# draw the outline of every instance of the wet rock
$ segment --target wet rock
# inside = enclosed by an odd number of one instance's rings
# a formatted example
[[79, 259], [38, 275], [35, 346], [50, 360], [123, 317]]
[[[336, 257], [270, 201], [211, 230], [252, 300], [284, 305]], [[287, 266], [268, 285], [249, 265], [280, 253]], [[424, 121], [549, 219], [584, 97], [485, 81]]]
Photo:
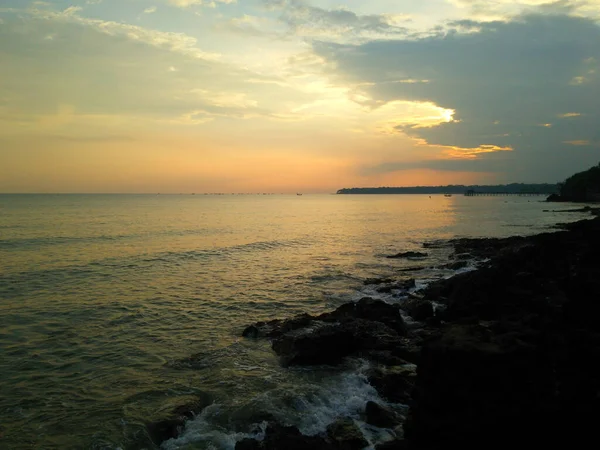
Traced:
[[424, 321], [431, 317], [435, 315], [434, 307], [431, 301], [426, 300], [412, 297], [414, 298], [409, 297], [403, 304], [402, 307], [414, 320], [419, 321]]
[[202, 392], [198, 394], [196, 399], [195, 399], [177, 406], [173, 409], [171, 413], [173, 416], [187, 418], [185, 419], [190, 419], [194, 417], [204, 410], [207, 406], [211, 405], [214, 401], [214, 396], [207, 392]]
[[185, 420], [183, 417], [161, 420], [147, 424], [146, 429], [150, 438], [154, 444], [159, 445], [166, 440], [178, 437], [184, 428]]
[[363, 281], [364, 286], [365, 285], [382, 284], [389, 283], [393, 282], [393, 280], [389, 278], [368, 278]]
[[289, 426], [283, 426], [276, 424], [269, 424], [266, 431], [265, 437], [262, 443], [262, 448], [265, 450], [304, 450], [308, 449], [315, 450], [325, 450], [333, 448], [321, 436], [306, 436], [301, 434], [297, 427]]
[[456, 261], [440, 266], [440, 268], [445, 269], [454, 270], [458, 270], [464, 268], [468, 266], [469, 262], [465, 260], [458, 260], [460, 261]]
[[309, 326], [315, 318], [308, 314], [303, 314], [287, 320], [276, 319], [266, 322], [258, 322], [248, 326], [243, 330], [242, 335], [243, 337], [252, 338], [271, 338], [279, 336], [287, 332], [304, 327]]
[[516, 339], [507, 344], [495, 339], [492, 333], [484, 327], [453, 325], [445, 331], [442, 339], [423, 347], [418, 376], [408, 421], [405, 425], [406, 437], [420, 444], [420, 448], [437, 448], [441, 446], [464, 446], [475, 448], [491, 436], [498, 436], [506, 423], [512, 423], [510, 432], [514, 438], [522, 432], [542, 434], [544, 424], [559, 412], [550, 406], [555, 389], [548, 362], [535, 353], [535, 348]]
[[343, 418], [334, 422], [327, 427], [327, 433], [328, 439], [332, 444], [334, 449], [347, 450], [361, 450], [369, 444], [358, 427], [352, 419]]
[[401, 417], [395, 412], [390, 409], [370, 400], [366, 405], [365, 411], [366, 423], [383, 428], [393, 428], [401, 423]]
[[428, 256], [428, 254], [423, 252], [408, 251], [406, 252], [401, 252], [394, 255], [389, 255], [385, 257], [392, 259], [401, 258], [423, 258]]
[[382, 286], [380, 287], [379, 287], [375, 290], [379, 293], [391, 293], [393, 288], [391, 287], [393, 286]]
[[214, 397], [209, 393], [202, 392], [198, 394], [196, 399], [180, 404], [172, 409], [166, 418], [149, 423], [145, 426], [151, 440], [157, 445], [169, 439], [177, 437], [183, 431], [186, 421], [194, 417], [198, 414], [206, 407], [213, 403]]
[[272, 342], [272, 347], [284, 366], [293, 365], [337, 364], [345, 357], [356, 353], [362, 350], [386, 350], [400, 346], [403, 341], [396, 331], [382, 323], [361, 319], [351, 319], [338, 323], [314, 322], [313, 327], [303, 329], [288, 333], [277, 338]]
[[243, 330], [242, 335], [243, 337], [252, 338], [258, 338], [260, 335], [260, 330], [257, 326], [253, 325], [250, 325]]
[[416, 380], [416, 366], [412, 365], [400, 365], [402, 366], [383, 367], [375, 368], [370, 370], [367, 376], [369, 382], [378, 392], [381, 396], [390, 402], [408, 404], [410, 401], [412, 393]]
[[406, 280], [396, 283], [393, 287], [394, 289], [398, 289], [406, 291], [407, 290], [414, 288], [416, 285], [416, 280], [413, 278]]
[[369, 297], [365, 297], [354, 303], [348, 303], [341, 306], [332, 312], [323, 314], [317, 317], [318, 320], [327, 321], [341, 321], [351, 319], [362, 319], [376, 322], [380, 322], [386, 325], [402, 335], [406, 334], [407, 328], [403, 318], [398, 307]]
[[244, 438], [243, 440], [237, 442], [235, 446], [235, 450], [259, 450], [263, 449], [262, 442], [255, 439], [248, 438]]

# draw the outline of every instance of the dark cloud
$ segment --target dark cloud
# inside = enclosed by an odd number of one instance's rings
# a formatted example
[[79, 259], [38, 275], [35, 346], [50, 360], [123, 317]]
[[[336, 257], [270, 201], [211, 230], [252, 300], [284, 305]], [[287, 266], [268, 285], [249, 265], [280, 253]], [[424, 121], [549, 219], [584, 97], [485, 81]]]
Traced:
[[384, 34], [407, 34], [407, 29], [396, 24], [389, 15], [379, 14], [360, 15], [346, 9], [326, 9], [312, 6], [303, 0], [263, 0], [270, 9], [281, 11], [279, 19], [289, 27], [292, 33], [298, 34], [313, 33], [343, 34], [346, 39], [349, 34], [373, 33]]
[[[431, 144], [474, 148], [484, 144], [515, 148], [503, 156], [510, 158], [512, 167], [507, 179], [518, 177], [526, 181], [553, 181], [596, 163], [600, 154], [600, 28], [593, 20], [561, 14], [531, 14], [506, 22], [487, 22], [461, 21], [455, 26], [478, 31], [465, 33], [455, 31], [422, 39], [373, 41], [360, 45], [346, 45], [324, 42], [314, 43], [314, 51], [337, 67], [335, 75], [341, 83], [358, 85], [372, 100], [373, 106], [396, 100], [428, 101], [456, 111], [455, 122], [431, 128], [400, 128], [411, 135], [425, 139]], [[490, 153], [479, 157], [493, 166], [498, 163]], [[589, 141], [589, 145], [568, 145], [567, 141]], [[401, 83], [407, 79], [424, 81], [420, 83]]]

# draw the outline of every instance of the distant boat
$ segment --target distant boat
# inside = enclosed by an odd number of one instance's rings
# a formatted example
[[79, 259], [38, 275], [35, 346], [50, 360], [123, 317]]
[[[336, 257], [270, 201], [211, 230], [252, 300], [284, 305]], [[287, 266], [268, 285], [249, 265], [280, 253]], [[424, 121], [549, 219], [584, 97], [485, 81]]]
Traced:
[[451, 194], [444, 194], [445, 197], [450, 197], [453, 195]]
[[295, 195], [301, 196], [302, 194], [303, 193], [298, 193]]

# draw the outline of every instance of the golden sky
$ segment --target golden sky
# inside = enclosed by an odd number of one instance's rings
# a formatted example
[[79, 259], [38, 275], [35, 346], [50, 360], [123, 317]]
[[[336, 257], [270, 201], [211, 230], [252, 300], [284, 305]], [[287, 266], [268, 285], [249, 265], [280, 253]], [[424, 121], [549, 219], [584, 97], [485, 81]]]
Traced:
[[341, 1], [323, 0], [2, 0], [0, 7], [0, 192], [334, 192], [341, 187], [426, 185], [516, 182], [554, 182], [598, 162], [600, 105], [600, 1], [561, 1], [550, 4], [540, 0], [404, 0]]

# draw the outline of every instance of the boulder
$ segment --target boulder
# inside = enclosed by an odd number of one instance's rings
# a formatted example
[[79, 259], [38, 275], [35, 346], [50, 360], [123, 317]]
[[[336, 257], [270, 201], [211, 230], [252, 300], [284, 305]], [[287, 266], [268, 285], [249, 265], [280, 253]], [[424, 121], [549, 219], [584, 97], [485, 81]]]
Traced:
[[336, 322], [332, 323], [315, 321], [312, 327], [302, 329], [287, 333], [273, 340], [272, 347], [284, 366], [296, 365], [338, 364], [344, 357], [366, 350], [389, 350], [394, 349], [402, 345], [403, 341], [396, 331], [382, 323], [361, 319], [349, 319], [342, 322]]
[[432, 302], [417, 296], [409, 296], [403, 303], [401, 307], [416, 321], [424, 321], [431, 317], [435, 315], [434, 307]]
[[390, 409], [370, 400], [366, 405], [365, 411], [366, 423], [383, 428], [393, 428], [401, 423], [401, 417], [395, 412]]
[[410, 402], [411, 396], [416, 380], [416, 365], [403, 365], [373, 368], [368, 372], [367, 377], [369, 382], [378, 392], [382, 397], [391, 402], [407, 404]]
[[341, 306], [332, 312], [320, 315], [315, 319], [329, 322], [334, 321], [342, 321], [350, 319], [362, 319], [377, 322], [381, 322], [394, 330], [401, 335], [405, 335], [407, 331], [406, 325], [398, 307], [379, 300], [368, 297], [364, 297], [355, 303], [347, 303]]
[[347, 418], [343, 418], [334, 422], [327, 427], [327, 436], [329, 441], [335, 449], [344, 450], [359, 450], [369, 445], [368, 441], [364, 437], [361, 431], [354, 421]]

